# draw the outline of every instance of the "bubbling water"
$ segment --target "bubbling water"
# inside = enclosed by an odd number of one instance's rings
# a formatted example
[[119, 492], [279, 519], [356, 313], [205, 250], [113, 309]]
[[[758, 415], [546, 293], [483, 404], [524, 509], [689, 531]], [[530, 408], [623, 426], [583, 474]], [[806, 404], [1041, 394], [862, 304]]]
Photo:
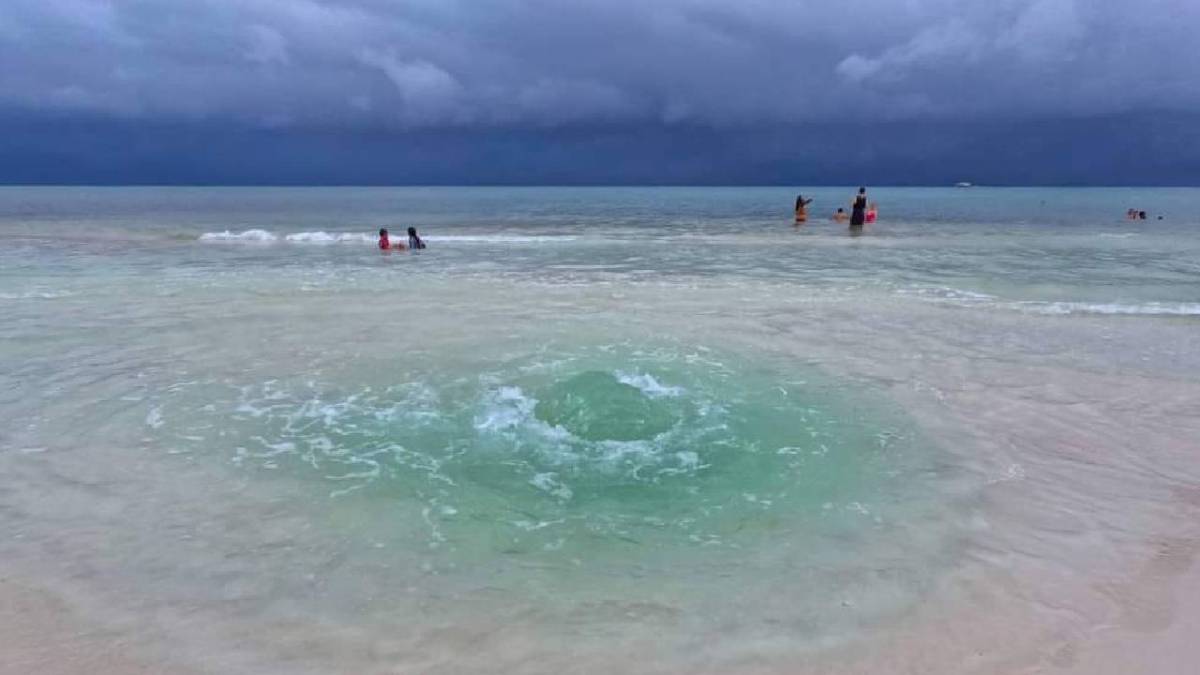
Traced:
[[222, 451], [244, 469], [286, 472], [323, 487], [330, 498], [385, 503], [408, 514], [428, 549], [480, 558], [499, 552], [532, 556], [602, 557], [625, 554], [631, 546], [667, 549], [701, 546], [736, 550], [783, 531], [835, 529], [879, 522], [904, 480], [916, 474], [923, 457], [903, 419], [815, 372], [673, 349], [574, 348], [557, 353], [521, 356], [487, 368], [464, 368], [461, 373], [405, 371], [375, 374], [380, 382], [345, 384], [350, 379], [205, 383], [182, 389], [155, 404], [146, 420], [153, 433], [169, 436], [174, 446], [192, 453]]
[[554, 384], [535, 407], [534, 412], [538, 419], [554, 427], [560, 427], [576, 437], [593, 441], [628, 441], [649, 440], [666, 432], [678, 422], [678, 413], [664, 402], [647, 394], [633, 385], [620, 381], [615, 374], [589, 370]]

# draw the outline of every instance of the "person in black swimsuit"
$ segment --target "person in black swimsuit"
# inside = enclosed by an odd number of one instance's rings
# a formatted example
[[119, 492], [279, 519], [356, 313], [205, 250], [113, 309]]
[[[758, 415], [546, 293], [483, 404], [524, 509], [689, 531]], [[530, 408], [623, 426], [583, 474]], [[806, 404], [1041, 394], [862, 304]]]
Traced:
[[407, 227], [408, 243], [408, 248], [411, 250], [418, 250], [427, 248], [424, 242], [418, 235], [415, 227]]
[[867, 200], [865, 187], [860, 187], [857, 195], [853, 203], [850, 225], [851, 230], [861, 230], [865, 221], [865, 213], [867, 206]]

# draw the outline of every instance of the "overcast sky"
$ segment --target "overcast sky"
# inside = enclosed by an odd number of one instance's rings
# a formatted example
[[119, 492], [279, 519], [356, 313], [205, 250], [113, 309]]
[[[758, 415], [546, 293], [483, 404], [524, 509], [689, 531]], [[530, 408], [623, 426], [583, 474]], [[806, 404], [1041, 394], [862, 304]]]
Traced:
[[[881, 124], [999, 124], [1100, 117], [1200, 113], [1200, 0], [470, 0], [4, 0], [0, 15], [0, 114], [30, 123], [79, 119], [108, 120], [126, 133], [176, 124], [214, 134], [217, 127], [307, 137], [313, 133], [390, 133], [389, 141], [454, 132], [523, 138], [531, 148], [557, 135], [654, 128], [667, 137], [698, 128], [735, 137], [761, 127], [813, 128], [837, 123], [878, 130]], [[36, 140], [26, 140], [21, 151], [36, 156]], [[0, 164], [0, 179], [18, 175]]]

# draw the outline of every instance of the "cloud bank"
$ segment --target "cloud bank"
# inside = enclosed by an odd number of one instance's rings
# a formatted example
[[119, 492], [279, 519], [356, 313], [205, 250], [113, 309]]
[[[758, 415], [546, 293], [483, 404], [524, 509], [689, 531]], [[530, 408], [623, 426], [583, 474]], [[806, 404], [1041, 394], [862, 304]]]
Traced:
[[813, 0], [802, 3], [783, 0], [472, 0], [6, 0], [0, 18], [0, 109], [51, 114], [88, 113], [127, 119], [218, 121], [268, 127], [426, 130], [476, 128], [553, 128], [636, 124], [734, 126], [845, 121], [1011, 119], [1111, 114], [1142, 110], [1200, 111], [1200, 51], [1192, 47], [1200, 28], [1200, 4], [1192, 0]]

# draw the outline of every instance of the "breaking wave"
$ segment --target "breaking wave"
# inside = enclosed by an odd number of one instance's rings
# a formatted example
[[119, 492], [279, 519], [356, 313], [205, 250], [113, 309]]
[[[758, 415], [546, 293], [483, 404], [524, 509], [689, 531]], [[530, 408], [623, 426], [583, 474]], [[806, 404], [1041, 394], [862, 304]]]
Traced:
[[[225, 230], [217, 232], [205, 232], [197, 238], [202, 242], [239, 243], [341, 244], [375, 244], [376, 234], [368, 232], [332, 232], [320, 231], [285, 233], [277, 233], [261, 229], [251, 229], [242, 231]], [[576, 237], [570, 236], [497, 234], [493, 235], [454, 234], [421, 235], [425, 241], [433, 243], [464, 244], [498, 244], [503, 245], [520, 244], [560, 243], [574, 241]], [[397, 238], [403, 241], [403, 232], [397, 232]]]

